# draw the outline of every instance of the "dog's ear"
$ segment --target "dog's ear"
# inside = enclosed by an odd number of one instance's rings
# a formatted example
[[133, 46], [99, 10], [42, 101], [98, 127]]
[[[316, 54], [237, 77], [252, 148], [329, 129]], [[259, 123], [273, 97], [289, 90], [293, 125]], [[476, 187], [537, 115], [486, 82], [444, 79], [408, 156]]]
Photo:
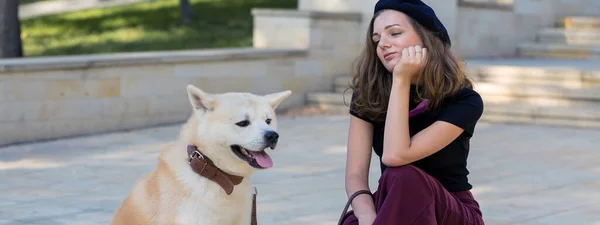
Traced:
[[265, 95], [264, 98], [266, 98], [268, 102], [271, 106], [274, 109], [278, 107], [281, 102], [292, 94], [293, 93], [289, 90], [284, 91], [271, 94]]
[[214, 98], [213, 98], [208, 94], [193, 85], [188, 85], [187, 88], [188, 96], [191, 104], [194, 108], [195, 109], [210, 110], [214, 109], [216, 101]]

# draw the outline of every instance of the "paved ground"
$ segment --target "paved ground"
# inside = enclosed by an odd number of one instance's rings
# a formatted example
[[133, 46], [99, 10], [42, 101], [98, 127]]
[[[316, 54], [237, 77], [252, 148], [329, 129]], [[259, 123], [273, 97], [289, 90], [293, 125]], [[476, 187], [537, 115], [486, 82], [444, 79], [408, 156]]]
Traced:
[[[481, 204], [488, 225], [600, 224], [600, 150], [597, 143], [600, 131], [527, 126], [479, 124], [473, 142], [469, 165], [474, 194]], [[136, 180], [143, 174], [153, 169], [160, 146], [174, 138], [180, 126], [168, 126], [138, 131], [109, 134], [0, 148], [0, 225], [15, 224], [46, 224], [50, 225], [73, 224], [108, 224], [113, 212]], [[275, 164], [275, 168], [256, 175], [252, 178], [259, 190], [258, 205], [259, 221], [260, 225], [294, 225], [305, 224], [318, 225], [335, 224], [345, 201], [343, 180], [347, 118], [343, 116], [284, 118], [280, 121], [282, 139], [277, 151], [272, 154]], [[373, 164], [371, 186], [376, 187], [377, 164]]]

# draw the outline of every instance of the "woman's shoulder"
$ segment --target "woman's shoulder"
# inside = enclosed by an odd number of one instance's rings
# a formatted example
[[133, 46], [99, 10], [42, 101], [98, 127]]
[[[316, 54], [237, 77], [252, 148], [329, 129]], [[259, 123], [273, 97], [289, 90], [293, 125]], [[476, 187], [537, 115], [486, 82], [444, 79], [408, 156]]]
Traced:
[[443, 102], [447, 104], [448, 105], [459, 104], [469, 104], [475, 106], [479, 108], [483, 108], [484, 107], [484, 103], [482, 98], [480, 94], [475, 90], [474, 89], [465, 87], [460, 90], [454, 95], [447, 97], [445, 101]]
[[473, 127], [482, 116], [484, 108], [484, 103], [481, 96], [477, 91], [470, 88], [463, 88], [455, 95], [447, 97], [442, 106], [438, 115], [438, 120], [446, 121], [471, 132], [472, 132]]
[[367, 122], [373, 124], [375, 123], [375, 121], [368, 117], [360, 114], [358, 112], [356, 104], [355, 103], [357, 97], [358, 99], [359, 92], [357, 91], [353, 91], [351, 97], [349, 107], [349, 114], [354, 116]]

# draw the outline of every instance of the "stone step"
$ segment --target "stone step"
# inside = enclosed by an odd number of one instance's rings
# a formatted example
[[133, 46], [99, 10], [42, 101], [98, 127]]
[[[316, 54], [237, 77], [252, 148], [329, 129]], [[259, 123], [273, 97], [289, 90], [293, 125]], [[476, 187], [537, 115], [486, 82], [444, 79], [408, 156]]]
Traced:
[[494, 104], [486, 103], [483, 115], [482, 116], [481, 121], [496, 123], [520, 124], [544, 125], [566, 127], [589, 128], [600, 129], [600, 107], [580, 106], [563, 107], [561, 106], [538, 106], [527, 104]]
[[519, 56], [526, 57], [553, 58], [581, 59], [596, 59], [600, 58], [600, 46], [574, 45], [560, 44], [538, 43], [525, 43], [519, 45], [517, 49]]
[[[515, 85], [544, 85], [573, 88], [600, 87], [600, 63], [596, 60], [577, 60], [563, 59], [517, 58], [515, 59], [471, 59], [467, 60], [467, 72], [468, 76], [477, 82], [484, 82]], [[335, 78], [334, 89], [337, 92], [343, 92], [348, 86], [350, 80], [350, 76], [339, 76]]]
[[600, 30], [600, 18], [596, 17], [574, 16], [570, 17], [565, 17], [560, 19], [556, 22], [556, 26], [561, 28], [583, 30], [581, 29], [590, 30]]
[[[346, 76], [342, 75], [343, 76], [336, 76], [334, 80], [334, 88], [335, 92], [341, 93], [345, 91], [347, 92], [351, 92], [351, 89], [348, 89], [348, 88], [350, 84], [351, 78], [350, 76]], [[347, 88], [348, 90], [346, 91]]]
[[515, 85], [550, 85], [569, 88], [594, 87], [600, 87], [600, 64], [595, 60], [579, 60], [557, 59], [479, 59], [467, 60], [467, 72], [468, 76], [478, 82], [486, 82]]
[[[566, 127], [590, 128], [600, 129], [600, 107], [590, 106], [541, 106], [529, 104], [499, 104], [486, 102], [484, 112], [480, 121], [494, 123], [523, 124], [542, 125]], [[316, 107], [329, 114], [347, 114], [349, 109], [348, 105], [344, 104], [342, 95], [338, 93], [313, 93], [309, 99], [311, 99], [309, 106]]]
[[[519, 58], [515, 59], [467, 59], [467, 71], [470, 77], [476, 80], [475, 89], [483, 96], [486, 106], [482, 120], [497, 123], [513, 123], [562, 126], [600, 128], [600, 63], [596, 60], [551, 59], [545, 58]], [[307, 96], [310, 106], [332, 113], [340, 113], [347, 114], [351, 98], [351, 91], [344, 92], [348, 86], [350, 76], [337, 76], [333, 85], [336, 92], [326, 93], [311, 93]]]
[[[600, 128], [600, 107], [594, 106], [542, 106], [530, 104], [505, 104], [491, 103], [486, 101], [484, 112], [480, 121], [496, 123], [545, 125], [567, 127], [590, 128]], [[330, 114], [347, 114], [349, 109], [349, 97], [344, 105], [343, 94], [337, 93], [311, 93], [309, 96], [309, 106], [316, 107]]]
[[540, 43], [562, 44], [575, 45], [600, 45], [600, 30], [574, 30], [564, 29], [550, 28], [548, 29], [544, 29], [539, 32], [538, 37]]
[[347, 93], [333, 92], [318, 92], [308, 93], [307, 96], [307, 101], [312, 105], [322, 105], [329, 104], [334, 105], [349, 106], [352, 95], [353, 94], [349, 91], [345, 92]]
[[[483, 96], [485, 103], [505, 104], [509, 103], [514, 104], [528, 104], [542, 106], [596, 106], [600, 107], [600, 88], [569, 88], [547, 85], [512, 85], [484, 82], [477, 82], [474, 89]], [[351, 90], [344, 93], [339, 87], [337, 92], [311, 93], [308, 96], [308, 101], [312, 104], [327, 104], [348, 105], [351, 99]], [[336, 82], [342, 79], [338, 78]]]
[[538, 106], [589, 106], [600, 107], [600, 88], [568, 88], [555, 86], [539, 85], [532, 86], [530, 85], [510, 85], [482, 82], [477, 82], [474, 89], [480, 94], [486, 103], [503, 104], [526, 104]]

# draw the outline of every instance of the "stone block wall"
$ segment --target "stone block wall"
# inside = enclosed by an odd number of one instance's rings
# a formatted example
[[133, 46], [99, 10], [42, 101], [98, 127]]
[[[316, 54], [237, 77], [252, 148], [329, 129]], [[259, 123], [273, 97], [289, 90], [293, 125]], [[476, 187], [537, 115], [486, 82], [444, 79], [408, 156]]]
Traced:
[[541, 9], [541, 13], [551, 14], [558, 18], [558, 17], [571, 16], [600, 16], [600, 1], [594, 0], [544, 0], [546, 1], [538, 0], [518, 0], [514, 2], [518, 9], [529, 12], [534, 11], [536, 7]]
[[372, 16], [373, 12], [373, 8], [377, 1], [378, 0], [298, 0], [298, 11], [325, 12], [346, 13], [350, 12], [353, 13], [357, 13], [361, 19], [360, 26], [359, 28], [360, 32], [353, 34], [358, 36], [363, 43], [364, 37], [366, 32], [368, 28], [368, 24]]
[[374, 4], [375, 0], [330, 0], [326, 1], [320, 0], [298, 0], [298, 10], [303, 11], [312, 11], [335, 12], [358, 12], [363, 11], [366, 2], [371, 2]]
[[[600, 1], [592, 0], [465, 0], [442, 1], [433, 0], [423, 0], [435, 10], [448, 29], [450, 34], [454, 41], [453, 48], [461, 56], [465, 58], [509, 56], [516, 54], [517, 45], [522, 42], [530, 42], [534, 41], [539, 30], [545, 28], [553, 26], [560, 18], [567, 16], [600, 16]], [[452, 4], [458, 6], [453, 8]]]
[[348, 74], [351, 64], [357, 56], [364, 38], [364, 34], [359, 38], [356, 34], [361, 33], [361, 14], [355, 13], [320, 12], [310, 11], [267, 9], [254, 9], [252, 13], [254, 17], [254, 47], [268, 49], [285, 49], [289, 48], [306, 49], [308, 53], [308, 58], [299, 69], [298, 73], [318, 73], [331, 78], [323, 84], [332, 87], [333, 76]]
[[311, 60], [306, 50], [227, 49], [217, 50], [128, 54], [116, 54], [97, 56], [84, 56], [16, 59], [0, 61], [0, 145], [65, 137], [145, 127], [149, 126], [183, 122], [190, 116], [191, 110], [186, 90], [187, 84], [193, 84], [209, 92], [218, 93], [232, 91], [250, 92], [258, 94], [265, 94], [285, 90], [292, 90], [293, 95], [280, 105], [280, 110], [305, 104], [305, 92], [330, 90], [327, 81], [332, 79], [323, 76], [321, 61]]
[[518, 26], [517, 21], [512, 10], [512, 6], [503, 4], [486, 2], [461, 2], [458, 8], [454, 39], [454, 48], [460, 56], [467, 58], [497, 56], [509, 56], [515, 54], [518, 43], [518, 36], [516, 28]]
[[[435, 10], [437, 15], [446, 27], [453, 41], [453, 49], [461, 56], [465, 58], [488, 57], [515, 55], [518, 43], [531, 41], [535, 40], [537, 32], [541, 29], [552, 26], [560, 18], [566, 16], [600, 16], [600, 1], [596, 0], [422, 0]], [[358, 34], [359, 38], [363, 39], [373, 12], [373, 8], [377, 0], [299, 0], [298, 10], [325, 12], [354, 12], [362, 14], [362, 21], [360, 30]]]
[[600, 1], [594, 0], [518, 0], [514, 2], [514, 16], [517, 22], [516, 28], [519, 41], [534, 41], [538, 30], [542, 28], [553, 27], [562, 17], [573, 16], [600, 16]]

